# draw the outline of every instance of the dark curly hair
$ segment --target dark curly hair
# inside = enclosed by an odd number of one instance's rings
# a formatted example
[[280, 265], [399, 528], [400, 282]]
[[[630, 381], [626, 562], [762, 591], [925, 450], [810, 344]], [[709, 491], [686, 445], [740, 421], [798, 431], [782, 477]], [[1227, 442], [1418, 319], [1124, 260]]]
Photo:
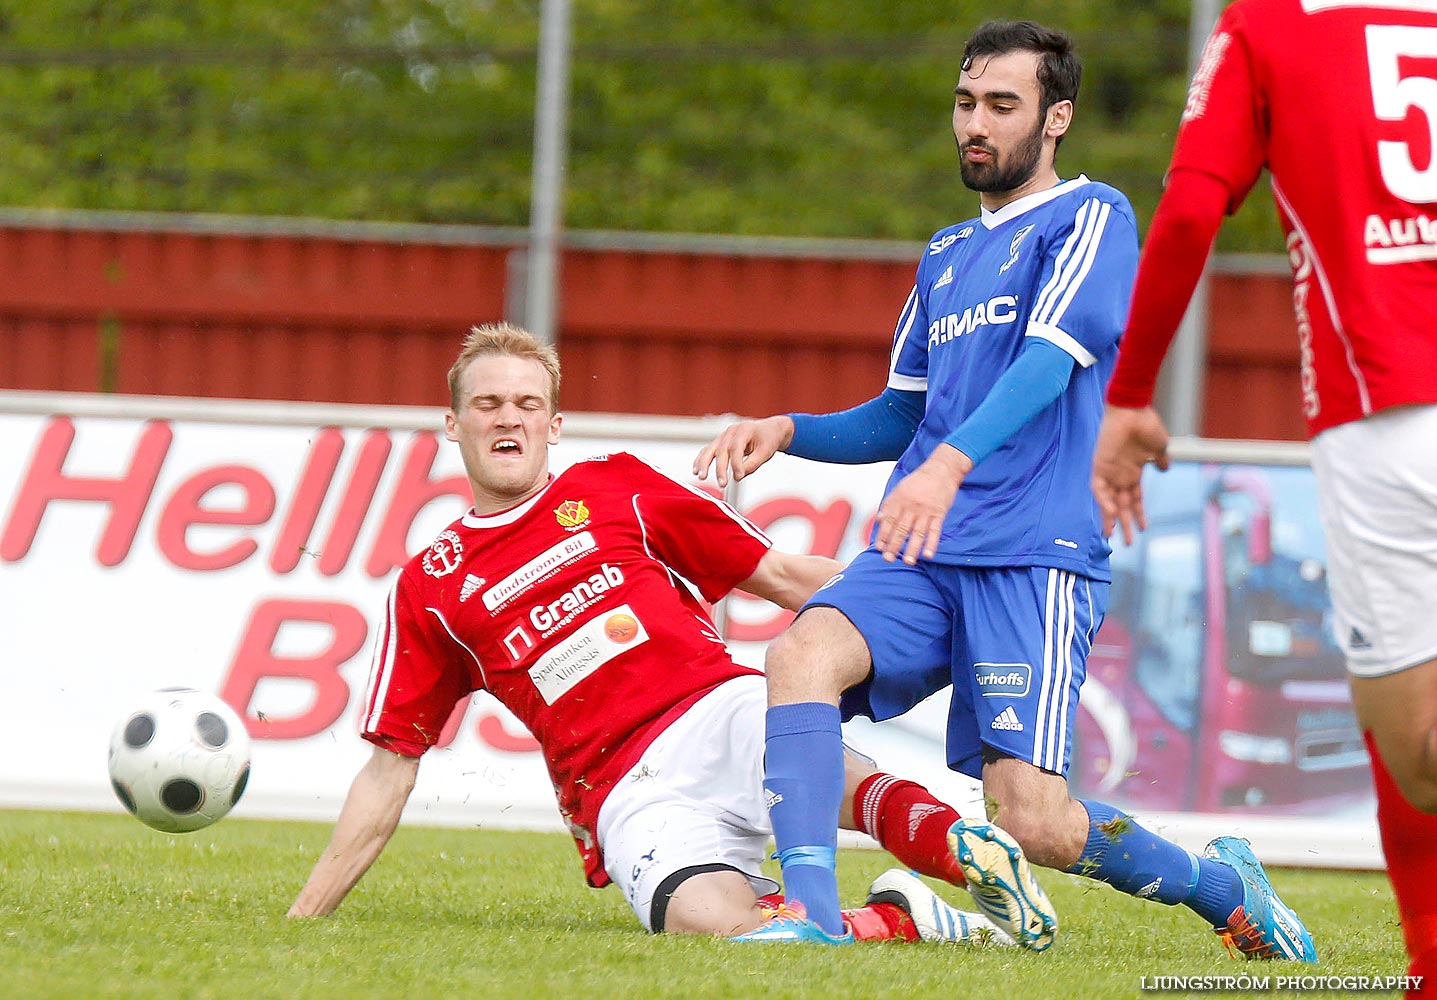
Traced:
[[1009, 21], [994, 21], [982, 23], [966, 42], [961, 61], [961, 70], [968, 70], [975, 58], [1023, 51], [1036, 53], [1040, 58], [1037, 74], [1040, 91], [1040, 120], [1052, 105], [1064, 100], [1076, 103], [1082, 75], [1082, 68], [1071, 39], [1064, 33], [1027, 20]]

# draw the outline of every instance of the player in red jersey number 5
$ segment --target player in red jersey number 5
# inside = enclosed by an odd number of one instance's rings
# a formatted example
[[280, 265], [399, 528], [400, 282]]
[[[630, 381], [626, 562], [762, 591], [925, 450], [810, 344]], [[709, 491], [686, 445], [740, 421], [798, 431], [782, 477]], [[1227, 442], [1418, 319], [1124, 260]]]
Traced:
[[1239, 0], [1225, 10], [1205, 50], [1188, 96], [1165, 190], [1150, 227], [1095, 455], [1093, 485], [1109, 528], [1119, 523], [1128, 537], [1144, 523], [1140, 477], [1143, 463], [1167, 464], [1167, 431], [1150, 405], [1156, 376], [1224, 215], [1239, 206], [1266, 166], [1287, 241], [1301, 366], [1299, 399], [1312, 439], [1312, 460], [1326, 539], [1337, 640], [1345, 649], [1355, 709], [1371, 750], [1380, 831], [1414, 974], [1437, 976], [1437, 643], [1437, 276], [1437, 228], [1431, 223], [1437, 198], [1437, 3], [1414, 0]]

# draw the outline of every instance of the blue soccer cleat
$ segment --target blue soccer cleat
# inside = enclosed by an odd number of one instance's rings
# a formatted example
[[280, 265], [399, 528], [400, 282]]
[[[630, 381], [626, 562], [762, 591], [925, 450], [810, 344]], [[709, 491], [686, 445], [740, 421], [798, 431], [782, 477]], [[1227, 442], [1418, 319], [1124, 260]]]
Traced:
[[756, 929], [730, 938], [729, 940], [743, 942], [819, 944], [832, 946], [852, 944], [856, 938], [846, 926], [843, 935], [831, 935], [807, 916], [806, 910], [799, 901], [786, 902], [776, 909], [765, 915], [763, 923]]
[[1055, 910], [1033, 875], [1021, 848], [1009, 834], [990, 823], [961, 819], [949, 829], [948, 843], [967, 881], [971, 896], [988, 917], [1020, 946], [1035, 951], [1047, 950], [1055, 940], [1058, 924]]
[[1242, 879], [1244, 900], [1229, 918], [1227, 925], [1213, 928], [1231, 950], [1250, 958], [1317, 962], [1317, 952], [1311, 935], [1293, 910], [1278, 897], [1248, 841], [1237, 837], [1225, 836], [1211, 841], [1204, 850], [1204, 856], [1231, 865]]
[[881, 874], [872, 884], [867, 899], [867, 904], [886, 903], [896, 905], [910, 916], [921, 940], [926, 941], [988, 945], [1015, 946], [1013, 939], [982, 914], [958, 909], [947, 903], [913, 873], [900, 869], [891, 869]]

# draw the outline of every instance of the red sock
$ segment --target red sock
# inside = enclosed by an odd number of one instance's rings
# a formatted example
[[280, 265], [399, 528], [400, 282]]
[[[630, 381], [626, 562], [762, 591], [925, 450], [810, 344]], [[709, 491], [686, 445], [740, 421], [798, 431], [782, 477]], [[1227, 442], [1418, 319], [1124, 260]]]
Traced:
[[881, 846], [906, 866], [921, 874], [940, 879], [956, 886], [964, 886], [966, 882], [948, 845], [948, 829], [961, 818], [957, 811], [938, 800], [923, 786], [880, 771], [864, 779], [855, 791], [853, 809], [854, 825], [878, 841]]
[[1389, 877], [1393, 887], [1407, 952], [1410, 957], [1437, 965], [1437, 957], [1432, 954], [1437, 948], [1437, 895], [1431, 888], [1437, 881], [1437, 816], [1426, 814], [1412, 806], [1403, 796], [1380, 758], [1370, 732], [1363, 734], [1370, 754], [1377, 799], [1377, 816]]
[[841, 910], [845, 922], [857, 940], [891, 940], [916, 941], [919, 937], [916, 926], [910, 915], [897, 905], [889, 903], [873, 903], [860, 908]]

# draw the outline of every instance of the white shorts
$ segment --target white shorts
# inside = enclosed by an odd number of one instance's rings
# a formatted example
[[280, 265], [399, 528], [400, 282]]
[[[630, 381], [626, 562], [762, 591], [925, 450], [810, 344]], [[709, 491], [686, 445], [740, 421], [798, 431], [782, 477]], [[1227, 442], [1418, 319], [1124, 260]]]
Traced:
[[668, 896], [688, 877], [706, 871], [734, 869], [747, 876], [757, 895], [776, 892], [779, 884], [759, 873], [772, 832], [762, 790], [766, 700], [764, 677], [754, 675], [728, 681], [700, 700], [653, 741], [630, 772], [616, 784], [599, 811], [596, 833], [611, 881], [622, 889], [640, 922], [655, 932], [662, 930]]
[[1345, 651], [1349, 672], [1356, 677], [1379, 677], [1437, 658], [1437, 404], [1392, 409], [1326, 430], [1313, 440], [1312, 457], [1329, 558], [1329, 582], [1337, 641]]

